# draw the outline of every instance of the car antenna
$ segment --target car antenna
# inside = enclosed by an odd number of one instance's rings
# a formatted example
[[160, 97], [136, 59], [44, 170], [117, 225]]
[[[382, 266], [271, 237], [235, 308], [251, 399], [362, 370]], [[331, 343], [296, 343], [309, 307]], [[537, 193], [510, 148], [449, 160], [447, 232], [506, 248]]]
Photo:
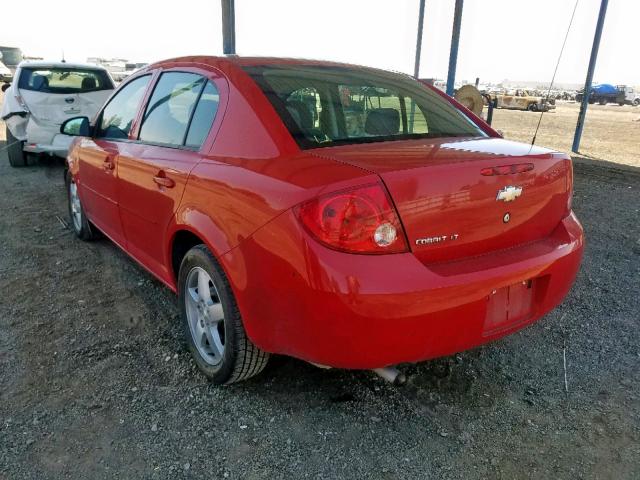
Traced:
[[[576, 0], [570, 20], [564, 39], [558, 58], [551, 81], [548, 88], [547, 93], [544, 99], [544, 104], [548, 103], [549, 97], [551, 93], [551, 90], [555, 81], [556, 74], [563, 54], [566, 43], [568, 38], [578, 5], [580, 0]], [[532, 139], [531, 146], [532, 148], [534, 146], [537, 136], [537, 134], [541, 124], [542, 118], [545, 112], [543, 107]]]
[[64, 50], [62, 50], [62, 58], [61, 63], [66, 63], [64, 52]]

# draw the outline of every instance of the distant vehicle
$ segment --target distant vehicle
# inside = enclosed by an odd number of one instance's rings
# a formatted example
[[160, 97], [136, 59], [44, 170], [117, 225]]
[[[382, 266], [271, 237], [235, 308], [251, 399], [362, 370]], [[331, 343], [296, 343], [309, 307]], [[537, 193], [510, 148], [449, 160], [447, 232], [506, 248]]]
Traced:
[[99, 65], [105, 67], [115, 82], [119, 83], [125, 80], [126, 78], [139, 69], [147, 65], [147, 63], [141, 62], [129, 62], [128, 60], [115, 58], [109, 59], [98, 57], [87, 57], [87, 63]]
[[531, 95], [527, 90], [517, 90], [514, 95], [506, 94], [497, 94], [491, 97], [497, 100], [496, 108], [500, 108], [533, 111], [547, 111], [556, 108], [555, 103], [555, 99], [542, 97], [543, 96]]
[[20, 48], [14, 47], [0, 46], [1, 62], [14, 74], [18, 66], [23, 60], [23, 54]]
[[625, 86], [625, 104], [630, 104], [636, 106], [640, 105], [640, 93], [639, 91], [635, 91], [633, 87], [631, 87]]
[[66, 184], [71, 227], [79, 238], [90, 241], [97, 228], [178, 295], [184, 331], [196, 365], [216, 384], [233, 383], [262, 371], [271, 353], [290, 355], [322, 366], [375, 370], [387, 378], [398, 378], [391, 365], [450, 355], [516, 331], [538, 320], [562, 301], [572, 285], [583, 254], [583, 230], [572, 210], [572, 169], [570, 156], [540, 147], [508, 141], [471, 112], [461, 111], [451, 97], [406, 75], [350, 65], [305, 60], [199, 56], [168, 60], [145, 67], [126, 79], [92, 122], [82, 115], [65, 121], [61, 130], [77, 137], [67, 158]]
[[[632, 105], [636, 105], [640, 104], [640, 100], [638, 95], [634, 90], [634, 88], [624, 85], [599, 84], [591, 86], [591, 93], [589, 94], [588, 101], [591, 104], [597, 103], [601, 105], [605, 105], [609, 103], [614, 103], [622, 106], [626, 104]], [[584, 96], [584, 88], [576, 94], [576, 101], [581, 102]]]
[[9, 68], [1, 62], [2, 58], [1, 54], [0, 53], [0, 82], [9, 83], [11, 82], [13, 78], [13, 74]]
[[15, 167], [27, 165], [27, 153], [47, 153], [60, 156], [66, 156], [72, 138], [60, 133], [60, 125], [69, 118], [81, 115], [93, 117], [115, 89], [114, 83], [105, 68], [81, 64], [41, 62], [22, 62], [17, 68], [13, 82], [5, 92], [5, 99], [0, 112], [0, 117], [6, 124], [9, 163]]

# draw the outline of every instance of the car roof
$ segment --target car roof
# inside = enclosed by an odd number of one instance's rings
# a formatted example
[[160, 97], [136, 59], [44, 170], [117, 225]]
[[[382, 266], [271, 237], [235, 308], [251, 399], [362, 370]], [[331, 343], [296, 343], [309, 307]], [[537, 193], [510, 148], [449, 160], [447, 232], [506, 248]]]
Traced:
[[27, 61], [22, 61], [19, 65], [20, 68], [28, 67], [51, 68], [59, 68], [84, 69], [101, 70], [106, 71], [106, 68], [102, 66], [94, 64], [84, 63], [59, 62], [43, 61], [35, 61], [25, 60]]
[[267, 57], [251, 56], [225, 55], [223, 56], [187, 56], [168, 59], [164, 60], [145, 66], [142, 70], [148, 70], [176, 63], [197, 63], [215, 66], [222, 64], [234, 65], [238, 67], [261, 66], [274, 65], [272, 66], [283, 65], [331, 66], [352, 68], [353, 69], [370, 70], [389, 73], [389, 71], [360, 65], [316, 59], [293, 58], [283, 57]]

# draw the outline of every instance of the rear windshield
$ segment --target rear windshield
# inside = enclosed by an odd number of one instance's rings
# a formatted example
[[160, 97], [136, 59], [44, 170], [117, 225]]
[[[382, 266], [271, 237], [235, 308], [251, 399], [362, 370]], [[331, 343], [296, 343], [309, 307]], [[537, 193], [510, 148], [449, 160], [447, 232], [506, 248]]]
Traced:
[[340, 67], [295, 65], [291, 66], [254, 66], [245, 68], [266, 95], [301, 148], [312, 148], [336, 145], [419, 138], [456, 137], [483, 137], [487, 136], [474, 122], [437, 94], [410, 77], [388, 72]]
[[46, 93], [61, 94], [68, 94], [89, 92], [112, 89], [115, 87], [105, 70], [66, 68], [35, 68], [23, 67], [20, 74], [19, 83], [18, 87], [21, 89]]

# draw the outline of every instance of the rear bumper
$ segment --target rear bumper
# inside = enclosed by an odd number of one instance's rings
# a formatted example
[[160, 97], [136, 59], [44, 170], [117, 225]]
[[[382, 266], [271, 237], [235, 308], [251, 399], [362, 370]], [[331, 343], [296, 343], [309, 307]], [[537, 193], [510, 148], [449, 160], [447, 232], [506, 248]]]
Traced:
[[[466, 260], [425, 266], [412, 253], [374, 256], [345, 254], [322, 247], [300, 230], [293, 214], [282, 215], [221, 258], [234, 290], [249, 337], [262, 349], [329, 366], [345, 368], [374, 368], [406, 362], [417, 362], [458, 352], [506, 335], [534, 322], [559, 304], [569, 291], [579, 268], [583, 251], [583, 230], [573, 213], [565, 218], [548, 238], [534, 243]], [[494, 291], [532, 281], [532, 303], [526, 312], [509, 321], [496, 323]]]
[[73, 140], [73, 137], [61, 134], [57, 134], [53, 138], [51, 143], [25, 143], [24, 147], [24, 151], [32, 153], [47, 153], [65, 158], [67, 155], [71, 144]]

